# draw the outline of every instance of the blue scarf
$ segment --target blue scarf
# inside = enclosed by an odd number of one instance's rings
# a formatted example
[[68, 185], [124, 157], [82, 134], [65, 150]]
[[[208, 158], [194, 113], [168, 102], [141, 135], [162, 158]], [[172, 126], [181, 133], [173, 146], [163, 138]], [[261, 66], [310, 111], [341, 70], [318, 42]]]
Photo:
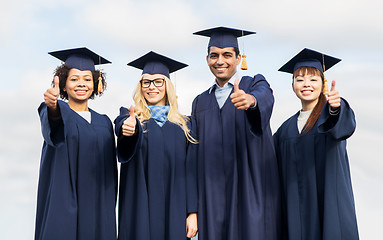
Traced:
[[167, 121], [167, 117], [170, 107], [169, 105], [163, 106], [153, 106], [149, 105], [148, 107], [149, 107], [151, 115], [151, 119], [152, 117], [161, 128], [165, 123]]

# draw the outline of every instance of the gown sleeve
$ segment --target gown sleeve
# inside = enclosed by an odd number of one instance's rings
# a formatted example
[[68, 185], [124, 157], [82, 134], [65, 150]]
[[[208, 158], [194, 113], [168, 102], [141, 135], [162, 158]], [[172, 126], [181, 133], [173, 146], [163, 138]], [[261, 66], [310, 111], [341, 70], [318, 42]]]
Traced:
[[192, 106], [192, 111], [191, 115], [194, 119], [196, 116], [196, 108], [198, 100], [199, 95], [198, 97], [197, 95], [193, 101]]
[[120, 109], [120, 115], [116, 118], [114, 122], [115, 126], [115, 133], [117, 137], [117, 151], [118, 161], [122, 163], [126, 163], [130, 161], [139, 149], [141, 144], [142, 134], [142, 128], [140, 122], [136, 117], [136, 127], [134, 135], [129, 137], [122, 135], [122, 127], [123, 123], [129, 116], [129, 112], [126, 108], [122, 107]]
[[257, 102], [257, 106], [254, 108], [249, 108], [246, 112], [248, 118], [251, 125], [251, 131], [256, 135], [261, 135], [266, 128], [268, 128], [273, 107], [274, 103], [274, 99], [272, 90], [270, 86], [263, 75], [257, 74], [253, 79], [248, 93], [254, 96]]
[[48, 108], [46, 104], [44, 102], [39, 105], [38, 111], [40, 118], [42, 134], [45, 142], [49, 145], [53, 147], [56, 147], [64, 143], [64, 125], [62, 117], [60, 105], [62, 101], [58, 100], [58, 106], [60, 114], [60, 116], [53, 118], [50, 117], [48, 113]]
[[329, 106], [328, 101], [325, 105], [323, 109], [320, 117], [318, 120], [318, 132], [331, 135], [334, 139], [339, 140], [344, 140], [350, 137], [354, 133], [356, 126], [355, 116], [353, 111], [345, 99], [341, 98], [341, 103], [340, 110], [339, 114], [335, 115], [330, 115], [329, 110]]
[[[198, 212], [198, 200], [197, 177], [197, 157], [198, 143], [194, 143], [188, 142], [187, 154], [186, 161], [186, 176], [187, 192], [186, 190], [187, 198], [187, 213], [193, 213]], [[189, 128], [192, 136], [197, 141], [196, 132], [196, 122], [194, 118], [190, 116], [190, 124]]]

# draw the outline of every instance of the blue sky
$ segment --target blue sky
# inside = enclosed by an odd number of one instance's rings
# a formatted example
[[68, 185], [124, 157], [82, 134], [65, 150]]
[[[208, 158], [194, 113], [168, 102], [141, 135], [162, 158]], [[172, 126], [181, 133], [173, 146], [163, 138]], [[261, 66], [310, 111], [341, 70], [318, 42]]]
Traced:
[[348, 149], [360, 235], [362, 239], [377, 239], [380, 234], [383, 196], [382, 186], [383, 178], [383, 159], [380, 149], [383, 145], [383, 112], [381, 106], [383, 102], [383, 39], [382, 16], [383, 2], [378, 0], [325, 0], [321, 1], [293, 0], [202, 1], [172, 0], [159, 1], [145, 0], [72, 0], [62, 1], [40, 0], [2, 0], [0, 7], [0, 64], [2, 71], [0, 91], [0, 133], [0, 239], [29, 239], [33, 238], [37, 186], [42, 139], [37, 108], [43, 100], [43, 94], [50, 85], [53, 70], [61, 63], [46, 53], [50, 51], [86, 46], [114, 63], [101, 67], [107, 74], [108, 89], [103, 96], [90, 102], [90, 107], [101, 113], [105, 113], [113, 120], [117, 116], [119, 106], [131, 106], [133, 92], [141, 72], [125, 65], [130, 61], [152, 50], [189, 64], [190, 66], [170, 76], [176, 83], [181, 113], [190, 114], [191, 103], [195, 96], [209, 87], [213, 79], [205, 61], [208, 38], [191, 35], [195, 31], [218, 26], [234, 27], [257, 32], [240, 40], [240, 46], [244, 42], [249, 70], [241, 74], [252, 75], [262, 72], [273, 88], [276, 101], [271, 122], [273, 133], [281, 123], [299, 110], [300, 104], [291, 89], [291, 75], [276, 71], [289, 59], [305, 47], [313, 49], [342, 59], [342, 61], [326, 73], [327, 80], [337, 80], [336, 87], [342, 96], [347, 99], [356, 113], [357, 131], [348, 141]]

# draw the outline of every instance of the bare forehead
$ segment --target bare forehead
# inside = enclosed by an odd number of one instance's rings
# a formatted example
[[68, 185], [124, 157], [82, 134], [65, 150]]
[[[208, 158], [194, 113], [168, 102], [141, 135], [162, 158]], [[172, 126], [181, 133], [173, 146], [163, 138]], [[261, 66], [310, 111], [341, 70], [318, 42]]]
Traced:
[[142, 79], [152, 80], [160, 78], [163, 79], [165, 79], [165, 76], [161, 74], [150, 74], [146, 73], [142, 75], [141, 78]]
[[71, 68], [73, 69], [70, 69], [68, 75], [70, 76], [74, 75], [79, 76], [92, 76], [92, 72], [89, 70], [80, 70], [75, 68]]
[[234, 47], [218, 48], [220, 47], [211, 46], [210, 49], [210, 54], [213, 53], [221, 54], [226, 53], [230, 53], [235, 54], [235, 52]]

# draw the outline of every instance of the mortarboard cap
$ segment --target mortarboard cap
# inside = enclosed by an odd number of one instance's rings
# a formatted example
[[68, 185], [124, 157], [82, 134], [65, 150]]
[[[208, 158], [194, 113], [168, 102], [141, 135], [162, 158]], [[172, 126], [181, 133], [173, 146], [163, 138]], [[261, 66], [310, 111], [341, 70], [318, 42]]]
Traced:
[[280, 71], [290, 73], [294, 73], [296, 69], [300, 68], [301, 67], [313, 67], [319, 70], [323, 73], [324, 72], [336, 64], [341, 61], [341, 59], [335, 58], [313, 50], [305, 48], [290, 60], [277, 71]]
[[65, 62], [65, 64], [71, 68], [75, 68], [80, 70], [82, 71], [87, 70], [94, 71], [95, 69], [95, 65], [102, 64], [111, 63], [111, 62], [102, 57], [88, 49], [84, 47], [83, 48], [79, 48], [63, 50], [51, 52], [49, 52], [49, 54], [59, 59], [64, 62]]
[[230, 28], [224, 27], [215, 27], [217, 28], [213, 28], [196, 32], [192, 34], [203, 36], [210, 37], [210, 41], [209, 42], [208, 47], [214, 46], [220, 48], [232, 47], [239, 48], [238, 46], [238, 42], [237, 38], [240, 37], [252, 34], [255, 34], [255, 32], [248, 31]]
[[142, 74], [161, 74], [166, 76], [170, 79], [170, 73], [174, 72], [188, 66], [189, 65], [174, 60], [162, 55], [156, 53], [152, 51], [150, 51], [150, 52], [135, 60], [127, 64], [128, 65], [143, 70]]

